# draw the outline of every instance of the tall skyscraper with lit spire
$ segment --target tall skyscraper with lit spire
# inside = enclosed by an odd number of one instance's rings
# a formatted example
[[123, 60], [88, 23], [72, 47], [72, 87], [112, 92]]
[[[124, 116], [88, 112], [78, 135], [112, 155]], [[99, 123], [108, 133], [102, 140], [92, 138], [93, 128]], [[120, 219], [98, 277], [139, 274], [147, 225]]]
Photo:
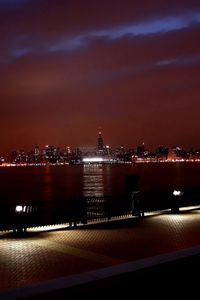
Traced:
[[97, 144], [97, 148], [99, 151], [103, 151], [104, 149], [104, 145], [101, 131], [99, 131], [98, 136]]

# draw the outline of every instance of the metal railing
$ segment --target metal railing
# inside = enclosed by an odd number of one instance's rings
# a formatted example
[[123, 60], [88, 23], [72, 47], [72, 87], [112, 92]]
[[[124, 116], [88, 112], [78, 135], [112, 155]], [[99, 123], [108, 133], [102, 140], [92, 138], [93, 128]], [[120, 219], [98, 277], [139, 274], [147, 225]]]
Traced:
[[125, 193], [121, 195], [96, 197], [83, 197], [68, 199], [65, 201], [59, 201], [43, 202], [24, 204], [4, 204], [0, 206], [0, 230], [26, 231], [27, 228], [50, 225], [63, 224], [69, 224], [69, 226], [75, 226], [78, 224], [86, 224], [89, 222], [107, 221], [114, 217], [136, 216], [141, 217], [147, 212], [160, 211], [170, 209], [172, 213], [178, 213], [180, 207], [187, 207], [200, 205], [200, 187], [193, 187], [189, 189], [179, 190], [161, 190], [145, 192], [138, 190], [135, 185], [134, 189], [126, 189]]

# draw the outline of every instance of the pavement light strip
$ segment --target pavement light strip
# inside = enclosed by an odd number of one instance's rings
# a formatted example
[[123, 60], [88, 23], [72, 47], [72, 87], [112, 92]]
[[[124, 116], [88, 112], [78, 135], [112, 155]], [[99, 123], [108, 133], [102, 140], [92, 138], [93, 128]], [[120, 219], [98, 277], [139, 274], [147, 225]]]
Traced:
[[120, 259], [111, 257], [97, 253], [90, 251], [74, 247], [73, 247], [56, 242], [40, 239], [42, 240], [36, 241], [35, 241], [40, 247], [44, 247], [49, 250], [51, 251], [55, 251], [61, 253], [71, 255], [88, 260], [100, 263], [107, 266], [111, 266], [113, 265], [125, 263], [125, 260]]
[[0, 293], [0, 300], [12, 300], [21, 299], [33, 296], [35, 296], [51, 292], [60, 290], [61, 289], [65, 289], [83, 284], [90, 283], [102, 279], [111, 278], [109, 277], [120, 275], [155, 266], [163, 263], [172, 262], [178, 259], [184, 258], [200, 254], [200, 246], [196, 246], [191, 248], [183, 249], [172, 252], [162, 254], [126, 263], [113, 266], [83, 273], [66, 277], [63, 277], [41, 283], [34, 284], [24, 287], [20, 288], [10, 289], [6, 291]]

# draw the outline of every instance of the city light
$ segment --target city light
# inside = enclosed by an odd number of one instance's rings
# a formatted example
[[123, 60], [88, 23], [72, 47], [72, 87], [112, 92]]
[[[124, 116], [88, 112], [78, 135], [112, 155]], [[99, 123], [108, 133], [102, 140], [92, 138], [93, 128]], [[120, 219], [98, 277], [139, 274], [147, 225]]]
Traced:
[[101, 157], [86, 157], [88, 158], [83, 158], [83, 162], [88, 163], [98, 163], [103, 162], [103, 158]]

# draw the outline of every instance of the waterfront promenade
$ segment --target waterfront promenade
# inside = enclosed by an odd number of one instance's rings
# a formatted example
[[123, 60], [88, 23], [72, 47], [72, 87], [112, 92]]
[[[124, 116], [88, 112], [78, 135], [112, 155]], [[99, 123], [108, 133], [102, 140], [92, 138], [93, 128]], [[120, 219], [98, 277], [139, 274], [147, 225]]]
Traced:
[[[186, 290], [186, 284], [192, 279], [194, 266], [198, 270], [200, 263], [200, 210], [196, 209], [175, 214], [167, 213], [152, 215], [147, 215], [143, 218], [132, 218], [113, 220], [104, 223], [81, 225], [74, 229], [69, 229], [68, 225], [48, 228], [29, 229], [26, 236], [16, 236], [10, 232], [0, 233], [0, 299], [56, 299], [67, 299], [67, 296], [85, 296], [92, 299], [99, 295], [104, 296], [108, 291], [112, 292], [117, 291], [125, 295], [142, 288], [141, 293], [145, 294], [145, 286], [149, 283], [154, 285], [149, 293], [157, 292], [159, 282], [171, 292], [172, 285], [176, 286], [180, 278], [184, 281], [181, 286]], [[188, 291], [192, 292], [191, 285]], [[164, 277], [168, 276], [167, 282]]]

